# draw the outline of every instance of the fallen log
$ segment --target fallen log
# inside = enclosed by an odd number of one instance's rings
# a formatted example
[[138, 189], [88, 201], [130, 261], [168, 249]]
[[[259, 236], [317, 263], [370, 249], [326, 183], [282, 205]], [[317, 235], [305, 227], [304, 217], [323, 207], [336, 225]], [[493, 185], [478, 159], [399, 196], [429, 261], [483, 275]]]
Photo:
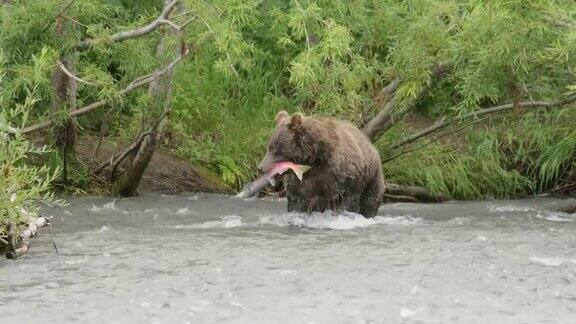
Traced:
[[29, 223], [27, 228], [15, 239], [13, 238], [9, 239], [10, 242], [14, 242], [11, 249], [5, 254], [6, 258], [11, 259], [16, 259], [25, 255], [29, 250], [31, 243], [31, 239], [37, 235], [39, 229], [48, 225], [49, 225], [51, 219], [46, 217], [41, 216], [34, 219]]
[[449, 195], [442, 193], [434, 193], [423, 187], [417, 186], [412, 186], [392, 184], [387, 184], [385, 190], [383, 198], [386, 199], [387, 197], [391, 198], [395, 196], [399, 198], [405, 200], [397, 200], [400, 201], [408, 201], [406, 197], [410, 197], [415, 199], [411, 201], [428, 202], [440, 202], [452, 200], [452, 199]]
[[418, 199], [412, 196], [402, 195], [396, 195], [385, 193], [382, 195], [384, 203], [385, 202], [418, 202]]

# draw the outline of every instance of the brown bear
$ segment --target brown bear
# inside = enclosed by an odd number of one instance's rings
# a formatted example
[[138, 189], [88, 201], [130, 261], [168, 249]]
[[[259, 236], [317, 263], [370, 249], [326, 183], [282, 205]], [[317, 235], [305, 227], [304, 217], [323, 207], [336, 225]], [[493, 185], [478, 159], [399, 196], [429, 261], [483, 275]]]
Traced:
[[268, 143], [267, 154], [257, 167], [264, 172], [269, 171], [275, 163], [285, 161], [311, 166], [300, 181], [293, 172], [285, 173], [284, 180], [288, 203], [288, 211], [309, 212], [331, 210], [343, 210], [361, 214], [366, 217], [374, 217], [380, 205], [384, 187], [383, 173], [379, 154], [368, 138], [355, 126], [347, 122], [331, 119], [306, 117], [299, 113], [294, 114], [290, 117], [287, 112], [281, 111], [276, 118], [276, 128]]

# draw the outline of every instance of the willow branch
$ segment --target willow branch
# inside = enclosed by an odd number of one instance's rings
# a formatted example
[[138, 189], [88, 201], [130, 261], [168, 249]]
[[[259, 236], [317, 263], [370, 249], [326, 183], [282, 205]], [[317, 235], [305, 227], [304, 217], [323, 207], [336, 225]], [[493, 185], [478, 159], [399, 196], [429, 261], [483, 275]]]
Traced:
[[[180, 62], [188, 52], [185, 52], [169, 64], [163, 68], [155, 72], [136, 79], [120, 91], [120, 95], [125, 95], [143, 86], [148, 84], [164, 75], [172, 70], [176, 64]], [[110, 101], [105, 99], [93, 103], [86, 106], [69, 112], [68, 117], [74, 117], [85, 114], [104, 106]], [[43, 122], [42, 122], [26, 127], [22, 130], [22, 134], [26, 134], [32, 132], [47, 128], [53, 125], [56, 121], [52, 120], [48, 120]]]
[[576, 95], [573, 95], [566, 98], [553, 101], [526, 101], [522, 102], [505, 104], [471, 112], [452, 120], [447, 120], [443, 118], [437, 121], [432, 125], [419, 131], [416, 133], [401, 140], [392, 146], [391, 149], [396, 149], [416, 141], [431, 134], [435, 133], [443, 129], [452, 124], [464, 121], [468, 119], [482, 117], [486, 115], [509, 111], [515, 108], [543, 108], [562, 107], [574, 102], [576, 102]]
[[414, 142], [421, 138], [429, 135], [436, 132], [441, 129], [445, 127], [446, 123], [446, 119], [443, 117], [435, 122], [434, 124], [415, 133], [401, 140], [392, 146], [390, 149], [396, 149], [407, 144]]
[[69, 77], [75, 80], [80, 83], [82, 83], [88, 85], [95, 86], [96, 84], [95, 82], [87, 81], [80, 78], [75, 75], [68, 70], [62, 62], [58, 60], [57, 63], [57, 64], [63, 73], [64, 73]]
[[386, 163], [393, 160], [398, 158], [406, 154], [414, 152], [424, 148], [436, 142], [445, 137], [459, 132], [478, 123], [480, 123], [490, 118], [492, 116], [487, 116], [481, 119], [478, 119], [455, 130], [454, 131], [441, 134], [433, 138], [429, 141], [416, 147], [410, 149], [404, 150], [382, 161], [382, 163]]

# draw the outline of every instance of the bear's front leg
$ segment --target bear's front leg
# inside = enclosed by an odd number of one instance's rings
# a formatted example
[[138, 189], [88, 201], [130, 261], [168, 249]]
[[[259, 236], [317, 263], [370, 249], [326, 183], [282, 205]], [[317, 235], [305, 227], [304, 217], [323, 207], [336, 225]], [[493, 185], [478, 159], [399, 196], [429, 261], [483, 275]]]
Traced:
[[304, 197], [291, 193], [287, 193], [287, 211], [290, 212], [305, 212], [307, 211], [306, 204]]
[[349, 212], [358, 213], [360, 212], [360, 208], [361, 194], [356, 192], [347, 192], [349, 193], [345, 193], [341, 200], [341, 205], [339, 209], [344, 210]]

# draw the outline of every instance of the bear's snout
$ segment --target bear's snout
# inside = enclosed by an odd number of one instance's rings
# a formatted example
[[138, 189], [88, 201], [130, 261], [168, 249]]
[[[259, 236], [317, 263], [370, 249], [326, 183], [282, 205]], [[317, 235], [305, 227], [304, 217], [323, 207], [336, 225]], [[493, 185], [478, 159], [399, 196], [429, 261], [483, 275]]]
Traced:
[[270, 160], [271, 160], [267, 155], [258, 165], [257, 167], [260, 172], [265, 173], [270, 169], [271, 169], [272, 163]]

